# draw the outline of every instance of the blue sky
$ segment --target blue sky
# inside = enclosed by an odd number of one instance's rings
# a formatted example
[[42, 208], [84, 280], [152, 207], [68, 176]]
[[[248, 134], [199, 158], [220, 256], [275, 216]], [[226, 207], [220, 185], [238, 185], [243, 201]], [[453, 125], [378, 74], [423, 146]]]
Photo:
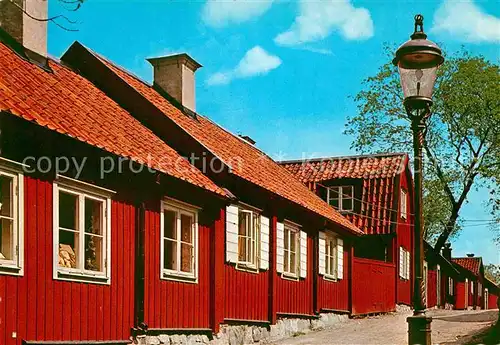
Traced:
[[[51, 24], [49, 28], [49, 53], [58, 58], [73, 41], [77, 40], [148, 81], [152, 80], [152, 68], [144, 59], [186, 51], [205, 67], [197, 71], [197, 110], [235, 133], [250, 135], [257, 142], [257, 146], [275, 158], [288, 159], [317, 156], [353, 154], [349, 147], [352, 139], [342, 134], [346, 117], [356, 113], [356, 106], [351, 97], [360, 91], [362, 79], [374, 74], [387, 58], [382, 48], [384, 42], [399, 44], [406, 40], [413, 29], [413, 15], [423, 13], [426, 32], [448, 52], [456, 51], [462, 46], [476, 54], [481, 54], [497, 64], [500, 60], [500, 7], [496, 1], [439, 0], [433, 1], [396, 1], [302, 0], [292, 1], [210, 0], [206, 1], [156, 0], [115, 1], [87, 0], [77, 12], [67, 12], [58, 1], [51, 0], [50, 15], [62, 13], [77, 21], [78, 32], [66, 32]], [[455, 256], [473, 252], [484, 257], [485, 261], [500, 264], [500, 249], [494, 245], [492, 233], [485, 227], [467, 227], [453, 245]], [[462, 213], [465, 219], [489, 219], [483, 203], [484, 191], [474, 192]]]

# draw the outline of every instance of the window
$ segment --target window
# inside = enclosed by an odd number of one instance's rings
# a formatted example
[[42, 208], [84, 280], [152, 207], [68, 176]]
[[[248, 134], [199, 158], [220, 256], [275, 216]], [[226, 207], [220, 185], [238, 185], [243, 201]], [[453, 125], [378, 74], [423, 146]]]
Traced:
[[325, 238], [325, 275], [332, 278], [337, 279], [337, 241], [335, 237], [326, 235]]
[[23, 175], [10, 168], [10, 164], [6, 165], [6, 160], [1, 159], [0, 162], [0, 273], [15, 274], [22, 275], [23, 245], [23, 179]]
[[56, 258], [54, 276], [56, 278], [74, 280], [85, 280], [100, 283], [109, 283], [110, 273], [110, 239], [111, 233], [110, 224], [111, 192], [104, 189], [71, 179], [60, 177], [54, 184], [54, 229], [55, 257]]
[[401, 198], [400, 202], [400, 206], [401, 218], [406, 219], [407, 219], [407, 193], [405, 190], [401, 189], [401, 193], [400, 198]]
[[197, 260], [198, 252], [198, 232], [197, 209], [185, 204], [171, 200], [162, 203], [161, 226], [161, 235], [162, 239], [161, 248], [161, 255], [163, 263], [161, 271], [161, 277], [166, 279], [183, 280], [195, 282], [197, 277], [197, 268], [198, 264]]
[[250, 210], [244, 209], [239, 209], [238, 234], [238, 264], [253, 268], [257, 268], [259, 245], [259, 238], [260, 218], [258, 214]]
[[283, 273], [296, 277], [299, 272], [300, 244], [299, 229], [290, 225], [285, 224], [284, 231], [284, 269]]
[[353, 211], [354, 207], [354, 186], [335, 186], [333, 187], [329, 187], [327, 191], [327, 199], [329, 204], [338, 210], [343, 211], [350, 212], [348, 211]]
[[400, 248], [399, 269], [399, 275], [401, 279], [405, 280], [409, 280], [410, 278], [410, 253], [405, 248], [401, 247]]

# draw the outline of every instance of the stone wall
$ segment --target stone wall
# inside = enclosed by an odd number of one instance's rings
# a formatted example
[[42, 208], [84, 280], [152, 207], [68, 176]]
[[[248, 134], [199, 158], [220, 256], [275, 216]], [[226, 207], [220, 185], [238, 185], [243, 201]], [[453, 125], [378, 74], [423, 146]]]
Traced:
[[215, 335], [211, 341], [206, 335], [185, 335], [179, 334], [173, 335], [145, 336], [136, 338], [136, 343], [140, 345], [159, 345], [163, 344], [170, 345], [194, 345], [198, 344], [219, 345], [236, 345], [259, 344], [266, 344], [271, 342], [296, 336], [324, 329], [336, 324], [348, 321], [348, 315], [343, 315], [327, 313], [321, 315], [316, 319], [307, 319], [287, 318], [279, 319], [276, 324], [269, 327], [244, 325], [222, 325], [219, 333]]

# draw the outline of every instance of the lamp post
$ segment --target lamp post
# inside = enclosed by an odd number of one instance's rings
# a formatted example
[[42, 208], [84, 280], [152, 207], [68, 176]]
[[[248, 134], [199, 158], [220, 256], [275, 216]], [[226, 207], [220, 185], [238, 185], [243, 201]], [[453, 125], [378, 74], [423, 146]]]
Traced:
[[404, 97], [403, 103], [411, 123], [413, 135], [414, 165], [414, 181], [415, 185], [414, 202], [415, 210], [414, 233], [414, 261], [415, 265], [414, 276], [414, 293], [413, 297], [414, 315], [407, 318], [408, 328], [409, 344], [431, 345], [431, 324], [432, 318], [425, 315], [425, 305], [423, 299], [425, 289], [423, 275], [423, 265], [424, 255], [423, 238], [422, 181], [422, 147], [425, 131], [426, 121], [431, 114], [432, 94], [437, 74], [437, 70], [444, 60], [441, 49], [435, 43], [428, 40], [423, 28], [423, 15], [415, 15], [415, 28], [410, 40], [398, 48], [393, 63], [398, 66]]

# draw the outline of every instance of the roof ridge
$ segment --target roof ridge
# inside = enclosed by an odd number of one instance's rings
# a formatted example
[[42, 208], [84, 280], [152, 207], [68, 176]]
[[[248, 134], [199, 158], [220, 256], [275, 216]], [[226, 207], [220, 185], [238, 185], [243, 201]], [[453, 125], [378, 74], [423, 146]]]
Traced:
[[390, 152], [388, 153], [383, 153], [369, 154], [357, 155], [335, 156], [319, 157], [313, 158], [297, 159], [278, 161], [278, 163], [282, 165], [289, 164], [309, 162], [315, 162], [327, 160], [355, 159], [363, 158], [380, 157], [389, 157], [404, 156], [408, 156], [408, 153], [402, 152]]

